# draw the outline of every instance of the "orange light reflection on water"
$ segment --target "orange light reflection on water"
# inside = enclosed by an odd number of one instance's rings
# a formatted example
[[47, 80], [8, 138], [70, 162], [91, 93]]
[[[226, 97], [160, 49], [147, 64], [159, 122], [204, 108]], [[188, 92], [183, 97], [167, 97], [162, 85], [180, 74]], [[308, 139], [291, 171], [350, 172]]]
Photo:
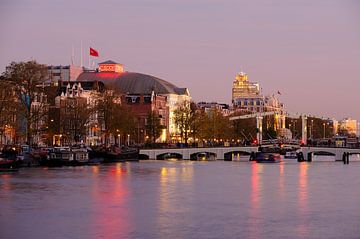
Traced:
[[298, 195], [298, 199], [299, 221], [300, 222], [297, 229], [298, 233], [303, 236], [307, 236], [309, 232], [307, 216], [308, 209], [308, 167], [309, 167], [308, 163], [301, 163], [299, 168]]
[[99, 172], [99, 165], [92, 168], [93, 174], [97, 176], [93, 184], [93, 217], [94, 219], [93, 234], [95, 238], [114, 238], [112, 237], [123, 238], [128, 237], [131, 230], [129, 220], [130, 220], [129, 216], [130, 214], [128, 206], [128, 200], [129, 196], [128, 185], [126, 184], [127, 170], [123, 168], [122, 164], [115, 164], [114, 169], [107, 170], [105, 175]]
[[250, 237], [253, 238], [258, 238], [260, 233], [259, 230], [261, 227], [262, 222], [260, 213], [261, 205], [261, 201], [262, 181], [261, 174], [263, 171], [263, 165], [255, 162], [252, 162], [251, 169], [252, 174], [251, 175], [251, 196], [250, 200], [251, 204], [250, 203], [249, 222], [250, 226], [249, 229]]
[[279, 167], [279, 194], [281, 201], [284, 197], [285, 191], [285, 166], [283, 162], [280, 162]]
[[0, 188], [4, 193], [4, 191], [9, 192], [11, 189], [11, 185], [9, 180], [11, 177], [11, 175], [6, 173], [4, 174], [0, 174], [1, 184], [0, 183]]

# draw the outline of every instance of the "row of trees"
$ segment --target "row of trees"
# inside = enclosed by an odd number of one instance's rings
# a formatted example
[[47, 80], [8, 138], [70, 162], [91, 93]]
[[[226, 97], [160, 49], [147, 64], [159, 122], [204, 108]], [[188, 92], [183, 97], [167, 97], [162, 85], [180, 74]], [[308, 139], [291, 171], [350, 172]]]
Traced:
[[194, 141], [199, 140], [205, 140], [214, 142], [221, 141], [226, 141], [245, 140], [252, 141], [256, 136], [256, 124], [255, 119], [247, 119], [239, 121], [230, 121], [228, 116], [224, 116], [220, 110], [216, 108], [210, 109], [208, 112], [203, 109], [198, 109], [194, 102], [184, 102], [178, 106], [174, 113], [175, 123], [179, 130], [180, 140], [187, 144], [190, 138]]

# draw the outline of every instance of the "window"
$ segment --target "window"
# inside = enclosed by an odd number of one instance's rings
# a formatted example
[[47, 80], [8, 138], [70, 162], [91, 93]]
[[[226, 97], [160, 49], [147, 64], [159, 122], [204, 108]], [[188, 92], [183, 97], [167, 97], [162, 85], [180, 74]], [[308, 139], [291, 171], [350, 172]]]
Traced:
[[145, 96], [144, 99], [144, 103], [148, 103], [147, 104], [151, 103], [151, 96]]
[[140, 97], [138, 96], [127, 96], [126, 98], [126, 102], [130, 104], [136, 103], [140, 103]]

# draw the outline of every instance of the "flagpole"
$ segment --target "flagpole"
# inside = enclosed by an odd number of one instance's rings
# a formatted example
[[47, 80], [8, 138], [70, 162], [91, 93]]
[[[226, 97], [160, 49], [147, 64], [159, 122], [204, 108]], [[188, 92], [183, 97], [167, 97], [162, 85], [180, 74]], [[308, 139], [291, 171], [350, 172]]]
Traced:
[[82, 39], [81, 42], [81, 47], [80, 51], [81, 49], [81, 53], [80, 56], [81, 54], [80, 59], [80, 66], [83, 67], [83, 54], [82, 43]]
[[[88, 67], [90, 70], [90, 51], [88, 54]], [[89, 49], [90, 49], [90, 48], [89, 47]]]
[[72, 43], [72, 54], [71, 61], [71, 65], [74, 65], [74, 57], [75, 59], [74, 52], [74, 46]]

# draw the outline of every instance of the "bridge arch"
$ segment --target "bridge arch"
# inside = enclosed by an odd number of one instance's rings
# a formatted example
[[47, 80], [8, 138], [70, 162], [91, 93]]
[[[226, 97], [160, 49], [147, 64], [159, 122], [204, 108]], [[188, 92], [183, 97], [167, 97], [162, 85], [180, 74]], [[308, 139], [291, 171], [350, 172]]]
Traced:
[[322, 149], [318, 149], [320, 150], [313, 150], [308, 152], [307, 158], [309, 162], [313, 161], [313, 156], [334, 156], [334, 162], [336, 159], [336, 153], [332, 151], [329, 150], [329, 151]]
[[355, 155], [359, 154], [360, 156], [360, 151], [356, 152], [357, 151], [353, 152], [349, 152], [349, 155]]
[[210, 160], [210, 161], [218, 159], [217, 158], [217, 154], [213, 152], [203, 151], [199, 151], [201, 152], [197, 152], [190, 154], [190, 160], [198, 160], [196, 161]]
[[156, 155], [156, 160], [162, 160], [175, 159], [179, 160], [183, 159], [183, 155], [181, 153], [169, 152], [165, 152], [167, 153], [163, 153]]

